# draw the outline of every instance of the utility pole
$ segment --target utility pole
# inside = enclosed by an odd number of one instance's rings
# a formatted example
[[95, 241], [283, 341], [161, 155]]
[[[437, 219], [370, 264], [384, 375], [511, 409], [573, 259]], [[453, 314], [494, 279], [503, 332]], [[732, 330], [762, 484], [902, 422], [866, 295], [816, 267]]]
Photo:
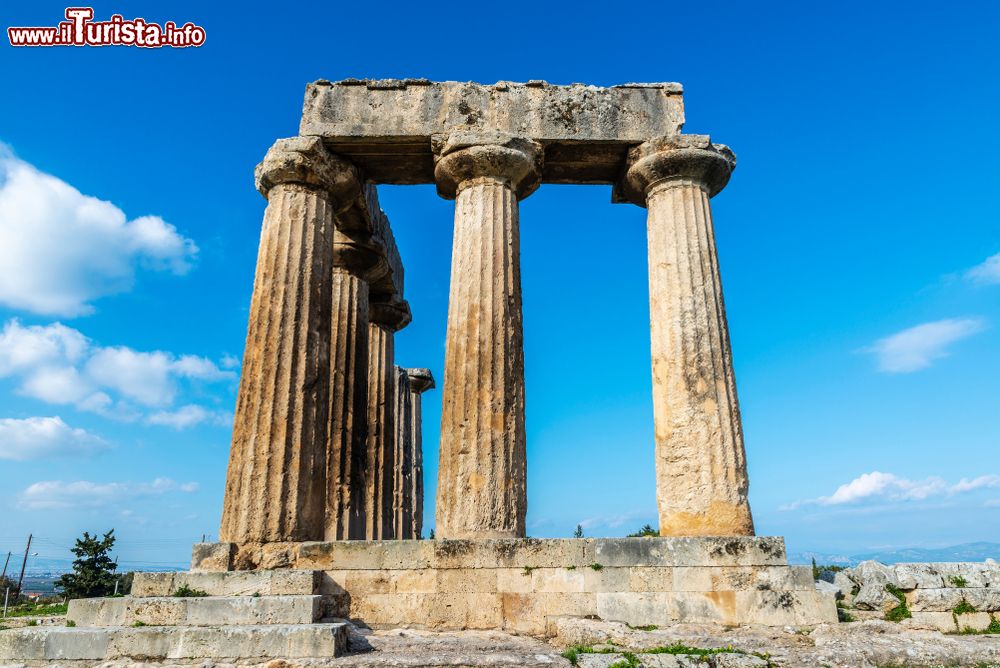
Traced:
[[22, 567], [18, 583], [17, 590], [16, 590], [19, 596], [20, 594], [28, 556], [33, 535], [29, 533], [29, 536], [22, 564]]
[[12, 554], [13, 553], [9, 551], [7, 556], [6, 559], [2, 574], [0, 574], [0, 580], [2, 580], [6, 575], [6, 573], [10, 558]]

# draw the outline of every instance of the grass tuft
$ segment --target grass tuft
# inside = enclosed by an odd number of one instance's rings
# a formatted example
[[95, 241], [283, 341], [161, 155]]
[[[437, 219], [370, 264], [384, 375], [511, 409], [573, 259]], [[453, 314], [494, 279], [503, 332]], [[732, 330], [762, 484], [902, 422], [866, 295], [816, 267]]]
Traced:
[[626, 624], [630, 629], [640, 631], [654, 631], [660, 628], [656, 625], [644, 625], [634, 626], [630, 624]]
[[885, 615], [885, 621], [898, 622], [913, 617], [907, 606], [905, 595], [898, 588], [891, 584], [885, 584], [885, 590], [899, 601], [900, 604], [888, 611]]
[[964, 599], [960, 603], [956, 605], [952, 612], [956, 615], [969, 614], [977, 612], [976, 608]]

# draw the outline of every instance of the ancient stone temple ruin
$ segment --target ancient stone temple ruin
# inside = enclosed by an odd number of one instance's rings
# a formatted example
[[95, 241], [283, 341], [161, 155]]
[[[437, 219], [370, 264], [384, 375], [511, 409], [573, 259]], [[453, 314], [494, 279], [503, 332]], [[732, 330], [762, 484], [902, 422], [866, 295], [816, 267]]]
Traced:
[[[299, 135], [275, 142], [256, 171], [257, 188], [267, 198], [234, 428], [219, 543], [196, 545], [189, 574], [139, 574], [130, 598], [73, 602], [69, 615], [78, 625], [47, 638], [24, 635], [21, 658], [44, 660], [80, 632], [96, 634], [81, 660], [133, 655], [112, 631], [142, 620], [164, 636], [128, 629], [142, 656], [288, 657], [327, 656], [344, 650], [343, 618], [378, 627], [500, 629], [543, 636], [559, 616], [592, 616], [644, 626], [678, 621], [808, 625], [837, 619], [833, 599], [817, 594], [809, 569], [789, 567], [781, 538], [756, 537], [747, 497], [746, 459], [709, 202], [729, 181], [736, 160], [729, 148], [700, 135], [684, 135], [682, 89], [678, 84], [629, 84], [607, 88], [502, 82], [493, 85], [409, 80], [317, 82], [307, 87]], [[546, 183], [611, 185], [613, 202], [646, 207], [655, 434], [649, 453], [655, 462], [661, 538], [527, 540], [524, 370], [518, 203]], [[377, 195], [377, 185], [435, 183], [440, 196], [456, 201], [439, 444], [435, 540], [423, 540], [421, 395], [436, 383], [428, 370], [397, 367], [393, 339], [412, 319], [404, 291], [404, 264]], [[183, 585], [211, 594], [203, 599], [165, 598]], [[214, 646], [237, 634], [247, 649]], [[0, 644], [0, 658], [11, 656], [10, 646]]]

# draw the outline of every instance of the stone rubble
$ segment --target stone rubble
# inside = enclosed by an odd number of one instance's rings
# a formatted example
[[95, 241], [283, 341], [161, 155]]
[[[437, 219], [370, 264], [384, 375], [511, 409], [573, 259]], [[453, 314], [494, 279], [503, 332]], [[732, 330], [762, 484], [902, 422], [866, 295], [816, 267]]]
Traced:
[[1000, 564], [993, 562], [906, 563], [887, 565], [867, 560], [855, 567], [837, 573], [832, 584], [843, 607], [857, 618], [879, 617], [900, 605], [899, 599], [888, 590], [894, 587], [904, 598], [910, 617], [902, 620], [902, 624], [912, 628], [934, 629], [946, 632], [969, 630], [984, 631], [1000, 619]]

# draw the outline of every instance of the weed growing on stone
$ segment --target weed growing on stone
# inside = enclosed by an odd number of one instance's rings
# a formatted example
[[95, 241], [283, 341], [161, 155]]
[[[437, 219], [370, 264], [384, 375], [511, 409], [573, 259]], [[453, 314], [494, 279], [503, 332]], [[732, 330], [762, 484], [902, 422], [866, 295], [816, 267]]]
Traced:
[[956, 635], [991, 635], [1000, 634], [1000, 620], [998, 620], [990, 613], [990, 623], [986, 629], [980, 630], [974, 629], [970, 627], [966, 627], [959, 631], [955, 632]]
[[259, 591], [258, 592], [254, 592], [252, 595], [252, 597], [257, 598], [259, 598], [261, 595]]
[[567, 570], [575, 570], [576, 568], [576, 566], [575, 565], [571, 565], [566, 567]]
[[76, 622], [72, 620], [67, 620], [65, 624], [66, 627], [76, 627]]
[[135, 628], [139, 628], [144, 627], [147, 625], [143, 622], [141, 621], [137, 621], [131, 625]]
[[957, 588], [966, 588], [968, 584], [967, 580], [961, 576], [951, 576], [949, 579], [952, 585]]
[[589, 566], [595, 571], [600, 571], [604, 568], [602, 564], [598, 563], [594, 563]]
[[634, 626], [630, 624], [626, 624], [629, 628], [633, 630], [644, 631], [654, 631], [660, 628], [656, 625], [646, 625]]
[[622, 659], [614, 662], [607, 668], [638, 668], [642, 665], [638, 658], [633, 654], [625, 651], [622, 655]]
[[533, 571], [537, 567], [525, 566], [522, 574], [526, 576], [530, 576]]
[[561, 655], [574, 665], [578, 665], [579, 654], [612, 654], [621, 653], [623, 658], [611, 664], [608, 668], [635, 668], [642, 665], [639, 656], [651, 654], [685, 655], [704, 659], [709, 656], [719, 654], [737, 654], [752, 655], [767, 661], [769, 666], [774, 666], [767, 653], [747, 652], [731, 646], [707, 649], [688, 646], [678, 642], [672, 645], [645, 649], [635, 653], [623, 651], [616, 648], [602, 648], [598, 649], [591, 646], [577, 645], [566, 649]]
[[977, 610], [974, 606], [970, 604], [964, 599], [953, 609], [953, 613], [956, 615], [968, 614], [977, 612]]
[[855, 621], [853, 615], [846, 609], [844, 607], [843, 601], [837, 599], [836, 606], [838, 614], [838, 618], [840, 622], [847, 623]]
[[26, 626], [33, 627], [38, 625], [38, 621], [33, 619], [28, 621], [27, 620]]
[[202, 590], [189, 588], [187, 585], [183, 585], [173, 593], [173, 597], [207, 597], [208, 593]]
[[899, 605], [888, 611], [885, 615], [886, 621], [898, 622], [912, 617], [907, 605], [905, 595], [898, 588], [891, 584], [885, 584], [885, 590], [899, 601]]

